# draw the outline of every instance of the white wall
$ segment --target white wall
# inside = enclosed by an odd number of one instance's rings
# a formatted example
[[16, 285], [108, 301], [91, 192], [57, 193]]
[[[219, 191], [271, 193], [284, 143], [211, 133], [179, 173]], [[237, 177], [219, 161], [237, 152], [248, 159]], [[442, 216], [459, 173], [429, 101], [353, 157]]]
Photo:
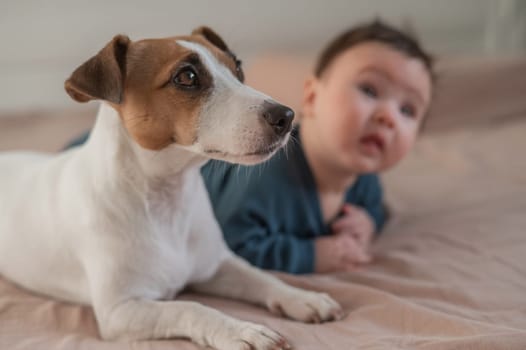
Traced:
[[63, 90], [63, 81], [75, 67], [100, 49], [116, 33], [126, 33], [133, 39], [189, 33], [194, 27], [205, 24], [215, 28], [245, 61], [256, 55], [273, 50], [316, 52], [332, 36], [351, 25], [378, 15], [396, 24], [410, 23], [430, 49], [443, 54], [461, 53], [479, 54], [488, 48], [486, 31], [489, 15], [495, 3], [508, 0], [364, 0], [360, 1], [342, 0], [233, 0], [211, 1], [200, 0], [182, 1], [173, 0], [127, 1], [94, 0], [88, 1], [62, 0], [1, 0], [0, 5], [0, 112], [24, 109], [64, 107], [73, 105]]

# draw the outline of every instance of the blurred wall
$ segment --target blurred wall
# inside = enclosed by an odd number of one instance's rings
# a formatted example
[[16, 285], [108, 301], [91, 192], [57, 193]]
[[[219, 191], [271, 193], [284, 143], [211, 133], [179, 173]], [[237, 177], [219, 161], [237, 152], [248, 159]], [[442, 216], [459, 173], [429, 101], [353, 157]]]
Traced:
[[39, 1], [35, 0], [1, 0], [0, 5], [0, 41], [2, 45], [0, 60], [0, 112], [75, 106], [63, 90], [63, 82], [74, 68], [96, 52], [117, 33], [124, 33], [135, 39], [189, 33], [194, 27], [205, 24], [217, 30], [248, 65], [252, 59], [268, 52], [283, 51], [301, 52], [312, 56], [334, 35], [350, 25], [379, 16], [395, 24], [412, 28], [432, 51], [444, 55], [473, 54], [478, 55], [511, 50], [519, 43], [511, 44], [512, 48], [496, 45], [504, 34], [499, 32], [502, 22], [508, 23], [505, 12], [520, 6], [521, 1], [507, 0], [448, 0], [434, 1], [412, 0], [316, 0], [236, 0], [206, 1], [202, 0], [182, 1], [175, 0], [125, 1], [92, 0], [88, 1], [62, 0]]

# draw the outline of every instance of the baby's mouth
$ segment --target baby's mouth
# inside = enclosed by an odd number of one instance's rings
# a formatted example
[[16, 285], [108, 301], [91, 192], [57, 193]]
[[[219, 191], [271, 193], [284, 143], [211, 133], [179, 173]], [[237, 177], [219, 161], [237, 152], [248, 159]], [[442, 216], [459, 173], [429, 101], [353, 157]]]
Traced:
[[384, 151], [385, 147], [385, 141], [384, 139], [381, 135], [374, 133], [365, 136], [360, 139], [360, 145], [363, 146], [364, 150], [368, 153], [381, 153]]

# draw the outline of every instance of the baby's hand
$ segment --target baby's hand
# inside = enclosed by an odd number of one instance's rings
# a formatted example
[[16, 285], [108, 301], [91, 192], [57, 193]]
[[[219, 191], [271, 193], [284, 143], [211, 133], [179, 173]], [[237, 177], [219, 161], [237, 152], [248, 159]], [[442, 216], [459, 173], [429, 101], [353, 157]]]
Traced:
[[369, 250], [372, 239], [374, 235], [375, 225], [369, 214], [364, 209], [346, 203], [343, 207], [343, 216], [335, 221], [331, 226], [333, 235], [351, 235], [356, 241], [366, 252]]
[[371, 262], [371, 257], [352, 235], [348, 234], [339, 234], [335, 235], [323, 236], [315, 240], [315, 273], [325, 273], [339, 271], [348, 271], [355, 270], [358, 266]]

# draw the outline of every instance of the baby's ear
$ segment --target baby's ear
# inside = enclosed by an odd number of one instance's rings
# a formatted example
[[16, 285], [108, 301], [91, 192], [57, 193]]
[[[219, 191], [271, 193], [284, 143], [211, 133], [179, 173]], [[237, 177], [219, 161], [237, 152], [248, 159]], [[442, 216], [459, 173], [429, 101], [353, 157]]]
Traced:
[[117, 104], [121, 103], [126, 71], [126, 56], [130, 40], [127, 36], [121, 35], [117, 35], [100, 51], [94, 56], [76, 69], [65, 83], [65, 89], [70, 96], [75, 100], [79, 102], [86, 102], [95, 99], [99, 99], [108, 101]]
[[317, 97], [317, 89], [318, 81], [315, 76], [312, 75], [306, 79], [304, 83], [303, 91], [302, 108], [303, 116], [307, 117], [313, 113], [314, 104]]

